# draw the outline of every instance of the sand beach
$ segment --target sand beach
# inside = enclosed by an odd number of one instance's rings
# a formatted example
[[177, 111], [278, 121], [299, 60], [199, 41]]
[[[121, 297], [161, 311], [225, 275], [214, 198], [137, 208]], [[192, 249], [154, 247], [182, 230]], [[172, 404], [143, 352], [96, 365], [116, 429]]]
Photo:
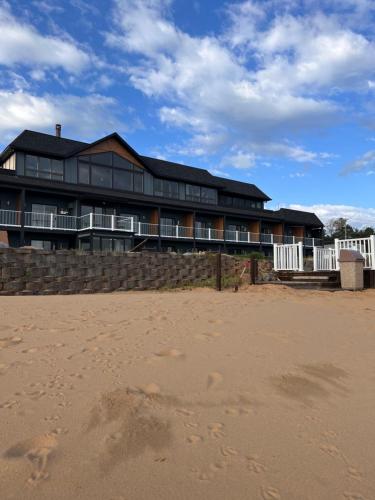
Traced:
[[375, 290], [357, 293], [292, 290], [282, 286], [263, 285], [243, 290], [218, 292], [206, 289], [65, 296], [1, 297], [0, 354], [0, 499], [5, 500], [204, 500], [280, 500], [371, 500], [375, 498]]

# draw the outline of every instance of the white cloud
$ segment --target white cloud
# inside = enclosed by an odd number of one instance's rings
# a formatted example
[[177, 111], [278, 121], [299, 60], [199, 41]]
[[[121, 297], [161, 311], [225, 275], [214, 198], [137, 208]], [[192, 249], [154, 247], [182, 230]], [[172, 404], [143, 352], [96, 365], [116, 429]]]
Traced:
[[69, 95], [48, 95], [39, 96], [24, 92], [0, 90], [0, 108], [2, 112], [2, 118], [0, 122], [0, 134], [4, 134], [8, 138], [22, 130], [28, 128], [52, 132], [55, 123], [61, 123], [73, 133], [77, 134], [81, 137], [86, 136], [93, 136], [97, 133], [102, 133], [104, 128], [109, 132], [119, 128], [119, 122], [116, 118], [116, 103], [114, 99], [95, 94], [84, 97]]
[[34, 29], [31, 25], [23, 23], [13, 16], [7, 4], [0, 4], [0, 30], [1, 34], [0, 53], [0, 65], [11, 67], [19, 65], [33, 67], [37, 66], [49, 68], [62, 68], [68, 72], [76, 74], [81, 72], [90, 65], [91, 56], [75, 44], [71, 39], [51, 36], [44, 36]]
[[254, 154], [241, 151], [239, 151], [231, 155], [224, 157], [222, 161], [223, 166], [229, 167], [233, 167], [242, 170], [246, 170], [254, 168], [256, 163], [256, 158]]
[[[232, 6], [229, 11], [230, 25], [223, 36], [191, 36], [177, 27], [171, 18], [171, 0], [116, 0], [115, 18], [118, 24], [107, 36], [107, 43], [124, 51], [138, 56], [137, 62], [128, 68], [130, 83], [148, 97], [162, 101], [159, 113], [162, 123], [181, 128], [191, 134], [191, 143], [198, 142], [201, 136], [226, 136], [225, 142], [218, 143], [216, 153], [226, 146], [250, 155], [281, 156], [300, 162], [324, 162], [330, 153], [309, 151], [300, 144], [288, 145], [284, 140], [291, 135], [330, 124], [342, 110], [329, 96], [332, 89], [340, 85], [368, 86], [369, 75], [375, 67], [375, 48], [365, 37], [340, 26], [334, 19], [322, 14], [311, 19], [305, 16], [278, 15], [269, 21], [265, 7], [273, 2], [245, 2]], [[204, 152], [202, 146], [190, 149], [197, 154]], [[365, 70], [368, 76], [362, 82]]]
[[355, 172], [360, 172], [365, 170], [370, 167], [375, 167], [375, 150], [370, 150], [365, 153], [360, 157], [353, 161], [347, 164], [342, 170], [341, 174], [346, 175]]
[[323, 204], [318, 204], [309, 206], [297, 204], [291, 204], [286, 207], [297, 210], [304, 210], [316, 213], [317, 216], [325, 223], [333, 219], [342, 218], [348, 219], [348, 224], [357, 227], [371, 226], [375, 228], [375, 208], [368, 208], [345, 205]]

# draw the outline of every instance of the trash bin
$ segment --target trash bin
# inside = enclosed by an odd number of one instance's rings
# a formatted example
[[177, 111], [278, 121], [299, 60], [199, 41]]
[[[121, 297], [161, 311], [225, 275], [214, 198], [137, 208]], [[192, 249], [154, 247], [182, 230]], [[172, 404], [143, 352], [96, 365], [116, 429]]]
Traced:
[[355, 250], [344, 249], [340, 251], [339, 258], [340, 268], [341, 288], [345, 290], [362, 290], [364, 287], [364, 264], [365, 260], [361, 253]]

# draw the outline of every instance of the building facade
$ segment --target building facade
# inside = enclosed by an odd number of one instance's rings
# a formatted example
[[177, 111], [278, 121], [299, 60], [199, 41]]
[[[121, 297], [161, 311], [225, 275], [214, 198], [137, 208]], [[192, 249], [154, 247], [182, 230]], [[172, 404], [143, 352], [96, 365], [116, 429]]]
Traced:
[[211, 175], [208, 171], [140, 155], [115, 133], [90, 144], [63, 138], [57, 126], [56, 136], [25, 130], [0, 155], [0, 242], [14, 247], [26, 245], [46, 249], [59, 249], [78, 248], [85, 250], [126, 251], [134, 249], [168, 251], [221, 250], [230, 253], [246, 253], [257, 250], [271, 256], [274, 243], [304, 242], [306, 253], [311, 252], [313, 246], [321, 244], [323, 224], [314, 213], [282, 209], [275, 211], [265, 209], [265, 203], [271, 199], [254, 185]]

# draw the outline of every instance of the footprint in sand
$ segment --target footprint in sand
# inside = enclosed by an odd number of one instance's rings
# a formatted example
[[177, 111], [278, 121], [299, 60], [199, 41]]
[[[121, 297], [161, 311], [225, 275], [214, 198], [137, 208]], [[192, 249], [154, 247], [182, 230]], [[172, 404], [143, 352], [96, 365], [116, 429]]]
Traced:
[[347, 471], [347, 475], [350, 479], [354, 479], [360, 481], [362, 480], [363, 476], [360, 471], [353, 467], [348, 467]]
[[207, 382], [207, 387], [208, 389], [212, 389], [219, 385], [223, 380], [223, 377], [221, 373], [217, 372], [212, 372], [208, 375]]
[[225, 447], [221, 447], [220, 450], [221, 454], [226, 457], [231, 456], [236, 456], [238, 455], [238, 451], [234, 448], [227, 446]]
[[187, 440], [190, 444], [197, 444], [203, 441], [203, 437], [198, 435], [192, 435], [188, 437]]
[[248, 456], [247, 458], [246, 456], [247, 462], [247, 467], [250, 472], [258, 474], [266, 471], [266, 469], [265, 465], [258, 461], [258, 457], [256, 456]]
[[20, 337], [6, 337], [8, 338], [4, 338], [0, 339], [0, 350], [4, 349], [11, 346], [16, 345], [22, 342], [23, 339]]
[[217, 439], [225, 436], [224, 429], [224, 425], [223, 423], [215, 422], [208, 425], [209, 433], [211, 437]]
[[263, 499], [266, 500], [280, 500], [281, 498], [281, 496], [279, 492], [276, 488], [272, 487], [262, 487], [261, 490], [261, 494]]
[[359, 493], [349, 492], [345, 492], [344, 491], [343, 496], [345, 499], [346, 500], [368, 500], [367, 497], [366, 497]]
[[10, 448], [4, 453], [5, 459], [24, 458], [30, 461], [33, 467], [32, 475], [27, 480], [29, 484], [35, 484], [40, 480], [49, 478], [46, 470], [49, 458], [58, 446], [57, 435], [57, 431], [51, 431], [53, 432], [43, 434], [20, 442]]

